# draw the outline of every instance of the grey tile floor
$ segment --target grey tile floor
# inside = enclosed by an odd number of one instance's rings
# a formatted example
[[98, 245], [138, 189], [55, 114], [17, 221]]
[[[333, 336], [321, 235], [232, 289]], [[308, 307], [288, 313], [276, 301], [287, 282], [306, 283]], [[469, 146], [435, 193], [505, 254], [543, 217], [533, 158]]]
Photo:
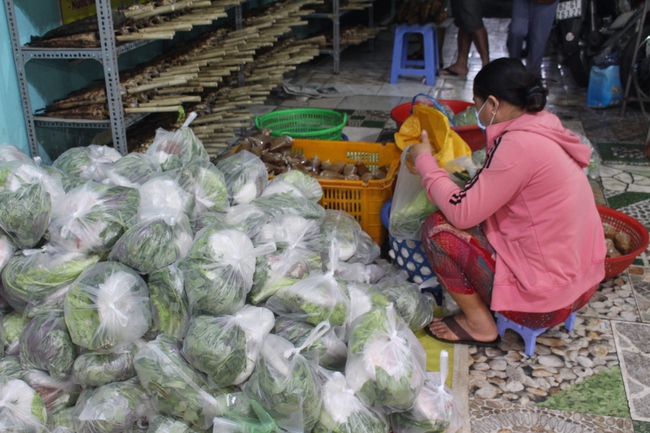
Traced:
[[[470, 418], [465, 431], [488, 433], [528, 432], [650, 432], [650, 255], [644, 254], [626, 271], [614, 279], [603, 282], [591, 302], [579, 313], [575, 329], [569, 333], [562, 325], [552, 328], [539, 338], [535, 355], [526, 357], [520, 337], [509, 330], [498, 349], [469, 347], [467, 370], [453, 373], [466, 379]], [[342, 53], [340, 74], [332, 74], [332, 59], [325, 55], [297, 68], [289, 79], [292, 84], [317, 88], [333, 86], [345, 96], [319, 99], [297, 98], [279, 94], [268, 99], [266, 106], [256, 108], [260, 114], [277, 108], [314, 107], [349, 110], [356, 119], [350, 121], [344, 131], [350, 140], [375, 141], [383, 129], [396, 126], [385, 116], [365, 117], [376, 122], [370, 127], [363, 126], [366, 111], [387, 112], [397, 105], [409, 102], [418, 93], [430, 94], [440, 99], [472, 100], [472, 80], [482, 65], [478, 53], [472, 48], [469, 61], [470, 71], [466, 80], [438, 77], [434, 86], [424, 85], [420, 77], [401, 77], [397, 84], [389, 84], [392, 49], [392, 34], [390, 30], [379, 34], [371, 51], [368, 44], [350, 48]], [[579, 88], [552, 55], [544, 59], [542, 73], [549, 91], [548, 110], [558, 115], [567, 128], [586, 135], [592, 142], [619, 142], [643, 144], [648, 125], [640, 110], [631, 105], [623, 118], [618, 108], [596, 110], [586, 108], [586, 90]], [[650, 227], [650, 164], [637, 167], [602, 164], [599, 179], [592, 181], [597, 202], [618, 208]], [[509, 19], [486, 19], [491, 59], [506, 56], [505, 39]], [[443, 66], [452, 63], [456, 54], [456, 28], [452, 25], [446, 33], [442, 56]]]

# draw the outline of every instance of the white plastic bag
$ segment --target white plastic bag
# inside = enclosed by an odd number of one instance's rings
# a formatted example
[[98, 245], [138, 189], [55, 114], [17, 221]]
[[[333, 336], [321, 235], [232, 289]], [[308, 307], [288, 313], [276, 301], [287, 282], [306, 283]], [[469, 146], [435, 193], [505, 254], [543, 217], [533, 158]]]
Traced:
[[5, 432], [19, 432], [42, 433], [48, 432], [45, 426], [47, 419], [47, 415], [46, 408], [40, 396], [28, 385], [22, 380], [14, 379], [4, 376], [0, 376], [0, 431]]
[[241, 151], [217, 162], [217, 168], [224, 174], [230, 200], [233, 205], [249, 203], [256, 198], [261, 196], [262, 192], [266, 187], [268, 183], [268, 173], [265, 165], [260, 158], [247, 151]]
[[172, 133], [161, 128], [157, 129], [154, 141], [149, 147], [145, 154], [154, 166], [160, 167], [164, 171], [175, 169], [183, 166], [190, 162], [193, 158], [199, 158], [208, 161], [209, 157], [202, 143], [189, 127], [190, 123], [198, 116], [193, 111], [188, 117], [182, 127]]
[[429, 199], [426, 191], [423, 187], [421, 177], [417, 174], [412, 174], [409, 170], [408, 164], [411, 163], [406, 161], [406, 156], [408, 152], [408, 147], [402, 154], [401, 159], [401, 163], [393, 196], [390, 212], [390, 223], [389, 231], [392, 236], [401, 240], [403, 239], [420, 240], [421, 227], [426, 220], [438, 208]]
[[440, 354], [440, 373], [428, 372], [426, 381], [416, 400], [413, 408], [407, 411], [391, 414], [391, 421], [394, 433], [454, 433], [462, 426], [462, 413], [460, 409], [460, 401], [445, 384], [448, 374], [448, 367], [449, 357], [447, 351], [442, 350]]
[[182, 353], [194, 368], [207, 374], [208, 378], [218, 387], [223, 387], [240, 384], [247, 380], [252, 372], [264, 339], [273, 328], [275, 321], [273, 313], [265, 308], [246, 305], [234, 315], [209, 316], [205, 315], [194, 317], [191, 322], [188, 332], [184, 339]]
[[326, 243], [326, 245], [331, 245], [332, 240], [336, 238], [338, 245], [338, 251], [337, 256], [340, 261], [346, 261], [353, 257], [357, 250], [359, 243], [362, 230], [360, 225], [353, 216], [343, 211], [337, 210], [325, 210], [325, 219], [322, 225]]
[[59, 169], [71, 177], [79, 177], [88, 180], [93, 180], [100, 182], [105, 181], [108, 168], [116, 161], [122, 157], [118, 151], [111, 147], [92, 144], [87, 146], [71, 148], [60, 155], [53, 163], [53, 167]]

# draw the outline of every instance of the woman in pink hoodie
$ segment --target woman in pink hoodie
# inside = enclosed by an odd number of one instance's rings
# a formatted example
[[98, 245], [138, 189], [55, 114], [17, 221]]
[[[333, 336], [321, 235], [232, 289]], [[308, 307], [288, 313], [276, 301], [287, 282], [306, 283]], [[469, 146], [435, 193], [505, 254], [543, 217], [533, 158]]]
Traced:
[[503, 58], [489, 63], [475, 76], [473, 92], [479, 126], [486, 125], [487, 144], [485, 164], [463, 189], [459, 188], [437, 164], [425, 131], [420, 143], [407, 149], [408, 157], [421, 177], [429, 198], [441, 209], [427, 220], [422, 229], [423, 246], [439, 280], [463, 311], [459, 315], [436, 319], [427, 327], [431, 335], [440, 340], [470, 344], [495, 344], [498, 336], [491, 310], [527, 327], [546, 328], [560, 323], [587, 303], [604, 277], [605, 244], [602, 223], [597, 211], [592, 190], [583, 169], [589, 163], [590, 149], [575, 135], [563, 127], [558, 117], [544, 110], [547, 92], [539, 78], [527, 70], [519, 60]]

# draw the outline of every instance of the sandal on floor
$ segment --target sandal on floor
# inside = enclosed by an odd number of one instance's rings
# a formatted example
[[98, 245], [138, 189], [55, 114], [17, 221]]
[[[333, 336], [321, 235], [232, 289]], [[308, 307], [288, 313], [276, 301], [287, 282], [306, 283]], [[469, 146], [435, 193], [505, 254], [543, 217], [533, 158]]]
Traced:
[[428, 325], [424, 328], [425, 332], [434, 339], [443, 342], [453, 344], [457, 344], [472, 345], [480, 347], [496, 347], [501, 341], [499, 335], [495, 340], [488, 342], [477, 341], [462, 328], [453, 316], [445, 316], [442, 321], [450, 330], [454, 334], [458, 337], [458, 340], [448, 340], [436, 337], [430, 330]]
[[[442, 69], [438, 75], [444, 78], [449, 78], [466, 79], [468, 75], [464, 74], [461, 74], [452, 70], [449, 67]], [[441, 72], [444, 71], [445, 73]]]

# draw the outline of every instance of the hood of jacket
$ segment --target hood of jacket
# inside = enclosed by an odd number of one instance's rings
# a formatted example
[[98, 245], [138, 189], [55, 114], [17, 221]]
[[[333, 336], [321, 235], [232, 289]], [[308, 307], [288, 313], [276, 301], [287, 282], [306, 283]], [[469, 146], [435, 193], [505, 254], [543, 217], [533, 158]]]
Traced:
[[487, 150], [494, 146], [494, 141], [505, 134], [509, 132], [519, 131], [537, 134], [545, 137], [557, 143], [583, 168], [588, 166], [590, 161], [591, 151], [590, 147], [581, 142], [581, 138], [569, 130], [564, 128], [559, 118], [545, 110], [537, 113], [526, 113], [512, 120], [488, 126], [486, 130], [487, 137]]

